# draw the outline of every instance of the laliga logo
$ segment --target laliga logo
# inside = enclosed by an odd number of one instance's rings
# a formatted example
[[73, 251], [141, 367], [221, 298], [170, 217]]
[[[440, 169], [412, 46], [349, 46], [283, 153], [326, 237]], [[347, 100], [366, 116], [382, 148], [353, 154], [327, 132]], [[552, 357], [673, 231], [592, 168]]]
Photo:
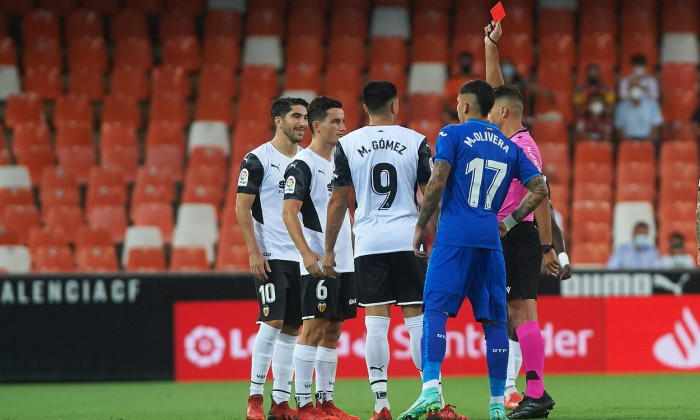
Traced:
[[682, 321], [675, 322], [674, 328], [674, 332], [666, 334], [657, 340], [653, 347], [653, 353], [658, 361], [667, 366], [680, 369], [692, 369], [700, 367], [700, 326], [688, 307], [684, 307], [682, 311]]
[[206, 368], [220, 363], [223, 356], [225, 345], [224, 339], [216, 328], [199, 325], [186, 336], [185, 341], [185, 355], [188, 360], [200, 368]]

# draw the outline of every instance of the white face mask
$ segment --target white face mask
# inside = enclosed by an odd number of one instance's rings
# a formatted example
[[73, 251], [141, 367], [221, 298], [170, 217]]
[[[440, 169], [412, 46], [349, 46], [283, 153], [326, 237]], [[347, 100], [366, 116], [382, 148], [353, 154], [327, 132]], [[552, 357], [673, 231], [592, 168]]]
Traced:
[[684, 255], [673, 255], [672, 258], [672, 262], [675, 267], [684, 267], [686, 264], [686, 256]]
[[644, 248], [650, 246], [651, 244], [650, 240], [648, 235], [644, 234], [636, 234], [634, 238], [634, 242], [636, 246], [640, 248]]
[[589, 108], [590, 112], [594, 115], [600, 115], [603, 113], [604, 107], [603, 103], [599, 102], [592, 102]]
[[646, 68], [643, 66], [634, 66], [633, 71], [634, 75], [639, 77], [645, 75], [646, 71]]
[[630, 89], [630, 98], [636, 100], [637, 100], [641, 99], [644, 95], [644, 91], [639, 87], [634, 87]]

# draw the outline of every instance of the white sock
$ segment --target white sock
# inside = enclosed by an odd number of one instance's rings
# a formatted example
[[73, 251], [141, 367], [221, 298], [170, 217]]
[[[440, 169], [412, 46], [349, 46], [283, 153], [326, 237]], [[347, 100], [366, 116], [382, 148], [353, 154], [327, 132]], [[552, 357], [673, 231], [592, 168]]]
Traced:
[[365, 321], [367, 333], [365, 355], [370, 384], [375, 397], [375, 412], [379, 412], [384, 408], [390, 408], [387, 396], [387, 372], [390, 356], [388, 337], [388, 333], [390, 321], [389, 317], [373, 316], [365, 316]]
[[272, 363], [272, 371], [274, 379], [273, 384], [273, 392], [272, 397], [276, 403], [287, 402], [289, 400], [294, 372], [293, 366], [294, 350], [297, 340], [297, 336], [280, 333], [276, 343]]
[[490, 404], [504, 404], [504, 397], [490, 397]]
[[507, 369], [507, 376], [505, 385], [507, 393], [517, 392], [516, 384], [516, 380], [522, 364], [522, 356], [519, 342], [509, 339], [509, 353]]
[[316, 359], [317, 348], [312, 346], [296, 344], [293, 354], [293, 358], [295, 377], [295, 395], [297, 408], [301, 408], [311, 402], [311, 389], [313, 377], [315, 359]]
[[422, 389], [425, 390], [431, 388], [438, 388], [439, 386], [440, 381], [436, 379], [434, 379], [427, 382], [424, 382], [423, 385]]
[[407, 318], [404, 319], [406, 328], [409, 334], [410, 340], [411, 354], [414, 364], [419, 371], [422, 371], [422, 354], [421, 341], [423, 329], [423, 315]]
[[333, 399], [333, 393], [335, 382], [337, 364], [338, 358], [336, 349], [327, 348], [319, 346], [316, 352], [315, 366], [316, 376], [316, 396], [317, 402], [322, 404]]
[[264, 385], [270, 366], [273, 355], [275, 342], [281, 331], [264, 323], [261, 323], [254, 342], [252, 353], [251, 376], [250, 395], [262, 395]]

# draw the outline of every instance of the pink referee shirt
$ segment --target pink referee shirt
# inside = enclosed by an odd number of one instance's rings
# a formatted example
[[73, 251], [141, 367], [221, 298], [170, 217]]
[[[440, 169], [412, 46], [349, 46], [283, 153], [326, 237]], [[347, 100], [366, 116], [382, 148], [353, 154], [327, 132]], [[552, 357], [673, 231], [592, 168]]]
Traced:
[[[514, 211], [519, 205], [527, 193], [527, 190], [516, 177], [512, 181], [504, 202], [498, 214], [498, 220], [501, 221]], [[526, 128], [523, 128], [511, 137], [510, 139], [525, 151], [526, 155], [539, 170], [542, 171], [542, 163], [540, 153], [535, 142]], [[534, 215], [532, 212], [522, 220], [525, 221], [530, 221], [534, 220]]]

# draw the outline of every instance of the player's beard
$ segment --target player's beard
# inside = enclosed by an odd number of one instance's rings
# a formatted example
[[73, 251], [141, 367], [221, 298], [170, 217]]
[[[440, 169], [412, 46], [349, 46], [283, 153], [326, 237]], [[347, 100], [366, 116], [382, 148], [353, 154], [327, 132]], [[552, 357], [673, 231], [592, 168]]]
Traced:
[[290, 127], [292, 128], [285, 128], [284, 127], [283, 132], [291, 142], [295, 143], [299, 143], [303, 140], [303, 136], [305, 132], [305, 130], [301, 132], [301, 137], [300, 135], [297, 139], [297, 133], [294, 127]]

